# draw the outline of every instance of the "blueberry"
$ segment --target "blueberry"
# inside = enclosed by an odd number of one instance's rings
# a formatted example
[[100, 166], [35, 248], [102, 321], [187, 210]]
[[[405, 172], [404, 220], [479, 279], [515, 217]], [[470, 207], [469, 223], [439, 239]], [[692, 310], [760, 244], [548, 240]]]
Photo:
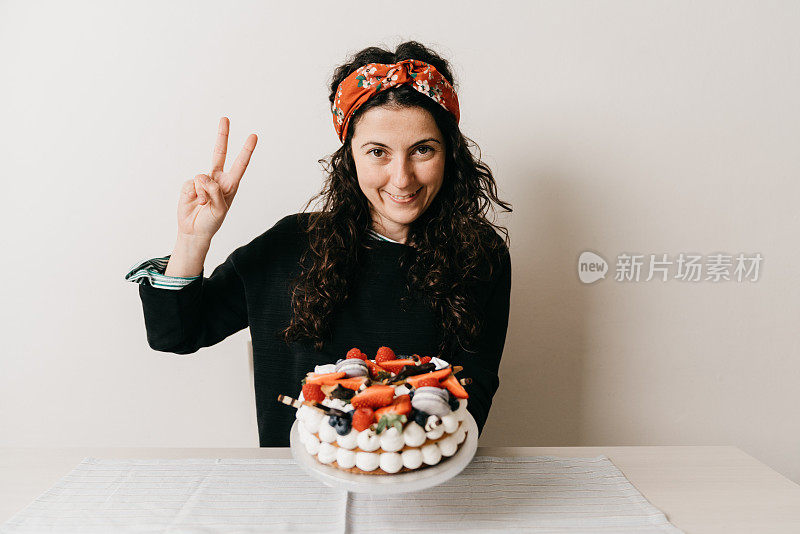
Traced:
[[337, 434], [341, 435], [345, 435], [349, 433], [351, 428], [352, 415], [349, 411], [343, 416], [335, 415], [331, 415], [329, 419], [329, 424], [336, 430]]
[[347, 419], [342, 419], [339, 425], [335, 426], [336, 432], [340, 435], [345, 435], [349, 433], [351, 428], [351, 422]]
[[427, 421], [429, 416], [426, 412], [419, 410], [415, 410], [415, 412], [413, 415], [413, 420], [420, 426], [424, 427]]
[[459, 406], [459, 402], [457, 397], [456, 397], [451, 393], [450, 393], [448, 389], [448, 402], [451, 409], [453, 411], [457, 410]]

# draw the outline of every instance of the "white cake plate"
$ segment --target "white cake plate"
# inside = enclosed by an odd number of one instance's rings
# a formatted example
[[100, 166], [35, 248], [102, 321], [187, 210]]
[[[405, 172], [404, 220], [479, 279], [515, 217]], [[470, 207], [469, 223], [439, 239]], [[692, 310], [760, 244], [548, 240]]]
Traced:
[[383, 475], [372, 475], [346, 472], [332, 466], [323, 464], [308, 452], [299, 438], [298, 421], [294, 422], [290, 432], [290, 448], [295, 461], [312, 477], [331, 487], [355, 493], [390, 494], [417, 491], [438, 485], [458, 475], [472, 460], [477, 450], [478, 434], [477, 424], [471, 414], [467, 412], [463, 421], [466, 426], [466, 437], [455, 454], [450, 457], [443, 457], [441, 462], [435, 465], [399, 474]]

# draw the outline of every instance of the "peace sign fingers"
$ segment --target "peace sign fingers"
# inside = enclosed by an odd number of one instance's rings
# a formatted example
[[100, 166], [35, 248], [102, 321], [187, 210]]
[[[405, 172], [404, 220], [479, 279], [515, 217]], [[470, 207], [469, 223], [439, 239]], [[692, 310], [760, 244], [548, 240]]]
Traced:
[[212, 156], [212, 166], [211, 173], [222, 173], [223, 171], [227, 150], [229, 127], [229, 119], [226, 117], [222, 117], [219, 122], [217, 139]]
[[248, 165], [258, 137], [252, 133], [246, 140], [244, 146], [231, 167], [228, 171], [223, 171], [226, 158], [230, 120], [226, 117], [222, 117], [219, 122], [217, 139], [212, 157], [212, 169], [209, 175], [220, 187], [225, 199], [229, 205], [235, 195], [242, 177]]
[[246, 140], [242, 149], [228, 172], [231, 176], [232, 182], [237, 185], [241, 179], [248, 165], [257, 142], [257, 136], [254, 134], [250, 134]]

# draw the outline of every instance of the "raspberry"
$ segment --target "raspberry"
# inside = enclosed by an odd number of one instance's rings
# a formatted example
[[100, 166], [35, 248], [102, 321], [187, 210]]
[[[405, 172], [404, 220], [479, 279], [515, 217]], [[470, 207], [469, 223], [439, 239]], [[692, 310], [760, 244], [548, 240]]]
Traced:
[[368, 357], [357, 348], [353, 348], [348, 351], [346, 358], [347, 359], [355, 358], [359, 359], [366, 360], [367, 358]]
[[375, 362], [379, 364], [386, 361], [394, 360], [396, 359], [395, 354], [392, 349], [388, 347], [383, 346], [378, 349], [375, 359]]
[[431, 357], [429, 356], [425, 356], [420, 359], [420, 364], [425, 364], [430, 362], [431, 361]]
[[302, 387], [302, 391], [304, 399], [310, 401], [322, 402], [326, 397], [324, 393], [323, 393], [319, 384], [313, 384], [307, 383]]
[[352, 428], [358, 431], [362, 431], [371, 426], [374, 421], [374, 411], [368, 407], [363, 407], [353, 411], [352, 422]]

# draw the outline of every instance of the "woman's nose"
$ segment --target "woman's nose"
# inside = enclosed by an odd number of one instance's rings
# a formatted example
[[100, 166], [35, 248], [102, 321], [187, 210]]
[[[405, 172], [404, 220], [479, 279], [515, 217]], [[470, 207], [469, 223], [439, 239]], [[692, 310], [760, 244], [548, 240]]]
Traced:
[[397, 159], [394, 163], [391, 174], [390, 183], [398, 190], [394, 193], [406, 193], [409, 186], [414, 183], [415, 179], [414, 175], [413, 164], [409, 158], [402, 157]]

